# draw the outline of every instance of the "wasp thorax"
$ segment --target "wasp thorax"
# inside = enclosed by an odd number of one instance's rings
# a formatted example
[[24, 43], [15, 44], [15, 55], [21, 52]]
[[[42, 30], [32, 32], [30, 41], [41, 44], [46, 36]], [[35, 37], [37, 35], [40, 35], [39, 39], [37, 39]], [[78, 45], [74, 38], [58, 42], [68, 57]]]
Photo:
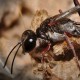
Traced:
[[22, 34], [22, 39], [21, 37], [22, 43], [22, 47], [24, 51], [25, 52], [29, 52], [33, 50], [35, 48], [36, 44], [36, 40], [37, 38], [35, 33], [31, 30], [27, 30], [23, 32], [25, 33]]

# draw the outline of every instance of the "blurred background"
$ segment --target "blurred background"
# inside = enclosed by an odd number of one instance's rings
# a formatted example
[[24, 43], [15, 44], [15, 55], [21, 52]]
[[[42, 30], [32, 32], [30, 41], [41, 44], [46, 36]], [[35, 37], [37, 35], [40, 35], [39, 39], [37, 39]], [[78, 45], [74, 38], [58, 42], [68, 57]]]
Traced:
[[[15, 80], [36, 80], [38, 79], [33, 77], [35, 76], [33, 76], [32, 75], [32, 79], [30, 79], [31, 75], [28, 74], [33, 74], [28, 70], [31, 70], [31, 65], [32, 61], [30, 56], [28, 55], [30, 54], [23, 55], [22, 53], [21, 55], [22, 51], [21, 49], [20, 49], [16, 58], [14, 65], [14, 74], [12, 75], [10, 74], [10, 70], [11, 62], [14, 54], [14, 50], [10, 57], [6, 68], [4, 70], [3, 67], [4, 63], [6, 59], [6, 58], [10, 51], [14, 46], [20, 39], [23, 32], [27, 29], [31, 29], [32, 26], [31, 25], [33, 19], [36, 13], [36, 11], [43, 10], [47, 10], [43, 12], [46, 16], [50, 15], [48, 16], [53, 16], [59, 13], [59, 9], [61, 9], [63, 12], [73, 7], [74, 6], [73, 1], [74, 0], [0, 0], [0, 80], [11, 80], [11, 78], [14, 78]], [[79, 21], [79, 16], [76, 14], [70, 17], [70, 18], [76, 21]], [[73, 80], [73, 79], [67, 79], [65, 76], [64, 80]], [[77, 79], [73, 78], [75, 79], [74, 80], [79, 80]], [[30, 64], [30, 66], [27, 65]]]

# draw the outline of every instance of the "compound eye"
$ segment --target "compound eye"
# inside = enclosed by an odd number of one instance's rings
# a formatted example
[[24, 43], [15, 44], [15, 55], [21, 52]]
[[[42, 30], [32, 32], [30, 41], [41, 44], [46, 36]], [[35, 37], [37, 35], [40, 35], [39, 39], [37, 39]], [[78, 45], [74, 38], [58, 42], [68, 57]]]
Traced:
[[26, 52], [30, 52], [31, 51], [35, 48], [36, 44], [36, 37], [35, 33], [31, 31], [26, 31], [28, 32], [25, 36], [26, 40], [24, 41], [22, 46], [24, 51]]
[[24, 46], [24, 48], [25, 52], [29, 52], [35, 48], [36, 44], [36, 40], [31, 38], [29, 40], [25, 41]]

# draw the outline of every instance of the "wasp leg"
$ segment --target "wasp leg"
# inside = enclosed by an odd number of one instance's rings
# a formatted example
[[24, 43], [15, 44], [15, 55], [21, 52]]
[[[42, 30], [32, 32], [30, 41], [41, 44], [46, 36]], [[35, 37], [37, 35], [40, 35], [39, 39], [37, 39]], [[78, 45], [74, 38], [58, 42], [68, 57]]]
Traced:
[[50, 50], [51, 46], [51, 44], [49, 42], [46, 47], [42, 50], [40, 54], [42, 54], [41, 63], [41, 68], [43, 72], [45, 72], [45, 68], [48, 66], [44, 67], [45, 57], [45, 53]]
[[[74, 47], [69, 38], [67, 34], [65, 33], [67, 32], [64, 32], [65, 38], [67, 42], [67, 43], [71, 49], [75, 58], [75, 60], [80, 71], [80, 65], [78, 61], [78, 58], [75, 51]], [[73, 0], [75, 5], [75, 6], [79, 5], [79, 2], [77, 0]], [[75, 25], [80, 25], [80, 22], [74, 22]], [[63, 13], [61, 9], [59, 11], [60, 14]], [[77, 13], [80, 15], [80, 12]]]
[[80, 22], [74, 22], [75, 25], [80, 25]]
[[75, 58], [75, 62], [76, 62], [79, 69], [80, 71], [80, 65], [78, 61], [78, 58], [75, 51], [74, 47], [66, 33], [64, 31], [65, 38], [67, 42], [67, 43], [71, 49]]
[[[78, 0], [73, 0], [73, 1], [75, 5], [76, 6], [80, 5]], [[79, 17], [80, 15], [80, 11], [78, 11]]]
[[51, 44], [49, 42], [45, 49], [44, 48], [42, 52], [41, 52], [43, 59], [42, 57], [42, 62], [44, 62], [44, 55], [48, 50], [49, 52]]
[[50, 50], [51, 43], [48, 43], [48, 44], [44, 50], [43, 48], [42, 54], [43, 54]]

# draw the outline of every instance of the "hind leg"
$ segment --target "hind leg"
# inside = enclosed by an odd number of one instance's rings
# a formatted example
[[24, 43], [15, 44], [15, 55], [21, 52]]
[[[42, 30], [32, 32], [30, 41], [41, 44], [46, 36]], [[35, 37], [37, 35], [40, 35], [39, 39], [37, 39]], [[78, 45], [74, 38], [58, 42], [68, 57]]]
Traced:
[[[76, 6], [80, 5], [78, 0], [73, 0], [73, 1], [75, 5]], [[79, 17], [80, 15], [80, 11], [78, 11]]]
[[73, 45], [70, 40], [66, 33], [64, 31], [64, 33], [67, 43], [71, 49], [75, 58], [75, 62], [76, 62], [79, 69], [80, 71], [80, 65], [78, 61], [78, 55], [77, 57], [76, 52]]
[[[64, 31], [65, 38], [67, 43], [71, 49], [75, 58], [75, 61], [80, 71], [80, 65], [78, 61], [78, 55], [77, 57], [76, 52], [73, 45], [70, 40], [67, 33], [65, 32]], [[75, 22], [74, 21], [75, 25], [80, 25], [80, 22]], [[77, 28], [76, 31], [78, 34], [80, 30], [80, 27], [79, 29], [76, 27]], [[62, 10], [60, 8], [59, 12], [62, 13]], [[75, 1], [76, 0], [74, 0], [74, 1]], [[79, 12], [78, 11], [78, 13], [79, 13]], [[80, 34], [79, 34], [79, 35], [80, 35]]]

